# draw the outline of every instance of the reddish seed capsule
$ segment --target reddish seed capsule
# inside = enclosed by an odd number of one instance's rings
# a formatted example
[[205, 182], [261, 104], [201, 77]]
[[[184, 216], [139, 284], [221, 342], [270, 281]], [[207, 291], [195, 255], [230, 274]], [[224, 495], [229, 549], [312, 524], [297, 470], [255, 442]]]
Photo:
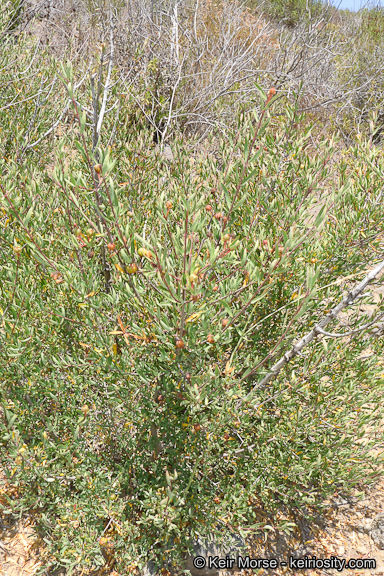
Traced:
[[212, 211], [212, 207], [211, 205], [207, 205], [205, 208], [205, 209], [207, 212], [211, 212]]
[[166, 207], [168, 211], [172, 208], [172, 203], [171, 201], [167, 201], [166, 203]]
[[110, 252], [113, 252], [116, 248], [116, 247], [115, 243], [111, 242], [109, 243], [108, 243], [107, 247]]
[[228, 319], [227, 318], [223, 318], [225, 319], [222, 319], [221, 323], [223, 328], [225, 328], [226, 327], [228, 323]]
[[215, 341], [213, 336], [211, 335], [213, 334], [209, 334], [207, 338], [207, 342], [211, 344], [213, 344]]
[[220, 220], [222, 218], [222, 214], [221, 212], [217, 212], [214, 216], [215, 219]]
[[224, 440], [227, 441], [228, 441], [230, 437], [228, 433], [226, 432], [224, 435]]
[[201, 429], [201, 425], [196, 423], [195, 425], [194, 423], [194, 430], [195, 432], [199, 432]]
[[56, 273], [51, 273], [51, 275], [53, 279], [56, 283], [56, 284], [60, 284], [64, 282], [64, 281], [60, 273], [58, 272], [54, 272]]
[[268, 94], [266, 102], [267, 105], [276, 93], [276, 89], [272, 87], [269, 91]]
[[218, 286], [216, 283], [213, 288], [213, 291], [216, 292], [218, 291]]
[[181, 349], [182, 349], [186, 346], [185, 345], [182, 339], [178, 339], [176, 342], [176, 348]]

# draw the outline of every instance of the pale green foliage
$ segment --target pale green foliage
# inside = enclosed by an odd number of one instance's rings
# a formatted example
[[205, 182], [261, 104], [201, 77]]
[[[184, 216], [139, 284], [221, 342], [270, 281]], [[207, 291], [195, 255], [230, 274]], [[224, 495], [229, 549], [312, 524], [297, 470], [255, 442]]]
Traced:
[[264, 10], [267, 15], [289, 27], [292, 27], [296, 25], [300, 22], [311, 17], [316, 17], [321, 11], [324, 6], [321, 1], [315, 0], [307, 1], [309, 0], [267, 0], [267, 2], [261, 2], [258, 0], [249, 0], [249, 4], [253, 7]]
[[[318, 338], [266, 388], [249, 393], [273, 363], [343, 296], [343, 275], [357, 280], [382, 252], [380, 194], [384, 165], [383, 154], [364, 142], [354, 149], [355, 163], [340, 162], [339, 181], [330, 183], [328, 164], [334, 148], [325, 140], [311, 153], [311, 131], [297, 111], [299, 96], [276, 119], [273, 115], [278, 103], [259, 90], [258, 112], [241, 117], [237, 133], [221, 143], [222, 170], [204, 153], [192, 159], [182, 141], [174, 143], [175, 162], [169, 163], [150, 146], [148, 133], [132, 133], [125, 143], [122, 136], [110, 150], [106, 147], [114, 122], [107, 117], [97, 157], [102, 167], [94, 170], [91, 127], [85, 123], [82, 108], [88, 97], [88, 85], [71, 105], [76, 128], [48, 145], [46, 141], [19, 157], [24, 126], [11, 125], [7, 113], [1, 113], [0, 252], [0, 346], [5, 353], [0, 364], [0, 424], [1, 460], [10, 483], [19, 488], [21, 499], [1, 503], [3, 514], [16, 514], [32, 508], [47, 547], [43, 570], [58, 564], [77, 571], [105, 564], [108, 541], [122, 574], [153, 558], [162, 567], [166, 559], [180, 569], [182, 556], [196, 537], [212, 535], [218, 540], [233, 529], [245, 535], [260, 530], [257, 504], [273, 511], [284, 506], [306, 514], [310, 508], [321, 508], [326, 497], [373, 476], [375, 461], [368, 453], [373, 442], [360, 442], [367, 424], [377, 428], [382, 390], [380, 342], [363, 332], [347, 341]], [[64, 89], [57, 88], [63, 102], [79, 79], [69, 65], [62, 70]], [[58, 103], [52, 100], [40, 110], [42, 126], [48, 121]], [[355, 327], [365, 321], [354, 307], [350, 319]], [[344, 330], [335, 321], [331, 331]], [[121, 107], [119, 121], [123, 122], [125, 111]]]

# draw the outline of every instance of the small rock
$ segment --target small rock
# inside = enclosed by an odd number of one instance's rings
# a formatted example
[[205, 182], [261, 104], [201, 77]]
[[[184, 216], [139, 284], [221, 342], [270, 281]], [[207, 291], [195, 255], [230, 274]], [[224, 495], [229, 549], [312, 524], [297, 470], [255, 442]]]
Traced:
[[153, 561], [148, 561], [145, 566], [143, 570], [143, 576], [154, 576], [156, 573], [156, 569], [155, 565]]
[[370, 535], [376, 545], [380, 550], [384, 550], [384, 513], [380, 513], [375, 516], [372, 522], [372, 526]]
[[[184, 570], [189, 570], [192, 576], [222, 576], [230, 570], [223, 570], [213, 567], [208, 569], [209, 557], [217, 557], [224, 560], [226, 557], [238, 559], [236, 558], [242, 554], [246, 546], [242, 537], [236, 534], [232, 534], [227, 544], [220, 547], [214, 542], [203, 542], [200, 538], [193, 543], [193, 553], [186, 556], [184, 562]], [[156, 566], [153, 561], [148, 561], [143, 571], [143, 576], [155, 576], [162, 570], [156, 570]], [[194, 561], [197, 557], [199, 560], [198, 564], [201, 568], [197, 567]], [[170, 567], [163, 566], [159, 568], [165, 568], [170, 569]], [[236, 561], [233, 568], [236, 569]]]
[[169, 161], [173, 161], [174, 160], [174, 156], [171, 148], [170, 145], [166, 144], [162, 152], [162, 155], [165, 159]]
[[356, 530], [362, 533], [369, 534], [372, 529], [372, 520], [363, 518], [360, 523], [356, 525]]
[[[234, 534], [228, 544], [219, 548], [215, 542], [202, 542], [200, 539], [194, 543], [194, 553], [186, 558], [185, 564], [185, 568], [191, 571], [192, 576], [217, 576], [224, 572], [215, 568], [208, 569], [208, 557], [213, 557], [217, 556], [221, 559], [226, 557], [233, 558], [237, 558], [245, 547], [245, 542], [241, 536]], [[194, 566], [194, 558], [201, 557], [206, 560], [206, 566], [199, 569]], [[236, 561], [234, 567], [236, 569]]]

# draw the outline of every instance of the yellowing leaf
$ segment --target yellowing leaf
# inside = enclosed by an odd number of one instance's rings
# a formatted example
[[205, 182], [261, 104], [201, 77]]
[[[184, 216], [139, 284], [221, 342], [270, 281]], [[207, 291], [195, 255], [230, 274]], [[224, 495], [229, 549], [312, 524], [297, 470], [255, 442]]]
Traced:
[[79, 342], [80, 346], [86, 349], [87, 349], [91, 348], [91, 345], [81, 342]]
[[119, 325], [122, 331], [122, 334], [124, 334], [124, 338], [127, 345], [129, 345], [128, 334], [127, 336], [126, 330], [122, 321], [119, 315], [118, 314], [117, 318]]
[[234, 367], [231, 367], [230, 364], [229, 360], [226, 364], [225, 372], [224, 370], [225, 375], [229, 375], [234, 371]]
[[124, 274], [125, 273], [122, 267], [117, 263], [115, 263], [115, 267], [116, 267], [118, 271]]
[[202, 312], [198, 312], [191, 315], [186, 321], [186, 323], [190, 323], [196, 321], [201, 316]]

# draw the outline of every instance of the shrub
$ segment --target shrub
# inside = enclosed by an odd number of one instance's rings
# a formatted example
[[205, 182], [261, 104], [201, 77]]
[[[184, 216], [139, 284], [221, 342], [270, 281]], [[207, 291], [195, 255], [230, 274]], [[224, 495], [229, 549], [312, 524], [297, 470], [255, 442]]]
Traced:
[[[319, 507], [334, 490], [346, 490], [375, 471], [367, 442], [362, 442], [365, 424], [379, 418], [381, 386], [378, 344], [355, 334], [345, 341], [319, 337], [265, 387], [258, 385], [275, 361], [341, 298], [340, 275], [360, 276], [380, 248], [380, 211], [375, 199], [381, 185], [382, 156], [362, 146], [356, 152], [356, 181], [349, 180], [347, 163], [330, 195], [322, 194], [333, 146], [323, 142], [313, 158], [309, 155], [310, 129], [301, 134], [296, 98], [275, 121], [270, 114], [276, 104], [259, 89], [259, 111], [242, 118], [236, 135], [221, 143], [222, 172], [205, 156], [192, 162], [180, 142], [175, 144], [175, 162], [167, 165], [160, 155], [149, 152], [144, 136], [136, 135], [122, 148], [92, 150], [92, 131], [76, 98], [70, 97], [80, 130], [73, 137], [77, 155], [67, 156], [73, 138], [64, 137], [55, 153], [55, 167], [51, 179], [33, 168], [33, 159], [3, 166], [1, 189], [1, 342], [8, 359], [0, 365], [1, 459], [9, 480], [21, 494], [2, 508], [7, 515], [32, 507], [47, 548], [44, 568], [60, 565], [75, 569], [93, 569], [115, 559], [120, 571], [134, 571], [150, 558], [159, 566], [180, 568], [183, 555], [196, 537], [213, 537], [219, 541], [234, 530], [244, 535], [261, 529], [254, 505], [259, 502], [272, 511], [284, 505], [303, 513], [307, 507]], [[74, 84], [73, 72], [67, 67], [66, 83]], [[348, 319], [356, 326], [362, 321], [354, 314]]]
[[252, 0], [251, 5], [259, 10], [262, 9], [271, 18], [288, 27], [293, 27], [304, 20], [314, 18], [321, 12], [324, 7], [321, 1], [316, 0], [312, 0], [309, 2], [306, 0], [291, 0], [288, 2], [284, 0], [269, 0], [266, 2], [255, 2]]

